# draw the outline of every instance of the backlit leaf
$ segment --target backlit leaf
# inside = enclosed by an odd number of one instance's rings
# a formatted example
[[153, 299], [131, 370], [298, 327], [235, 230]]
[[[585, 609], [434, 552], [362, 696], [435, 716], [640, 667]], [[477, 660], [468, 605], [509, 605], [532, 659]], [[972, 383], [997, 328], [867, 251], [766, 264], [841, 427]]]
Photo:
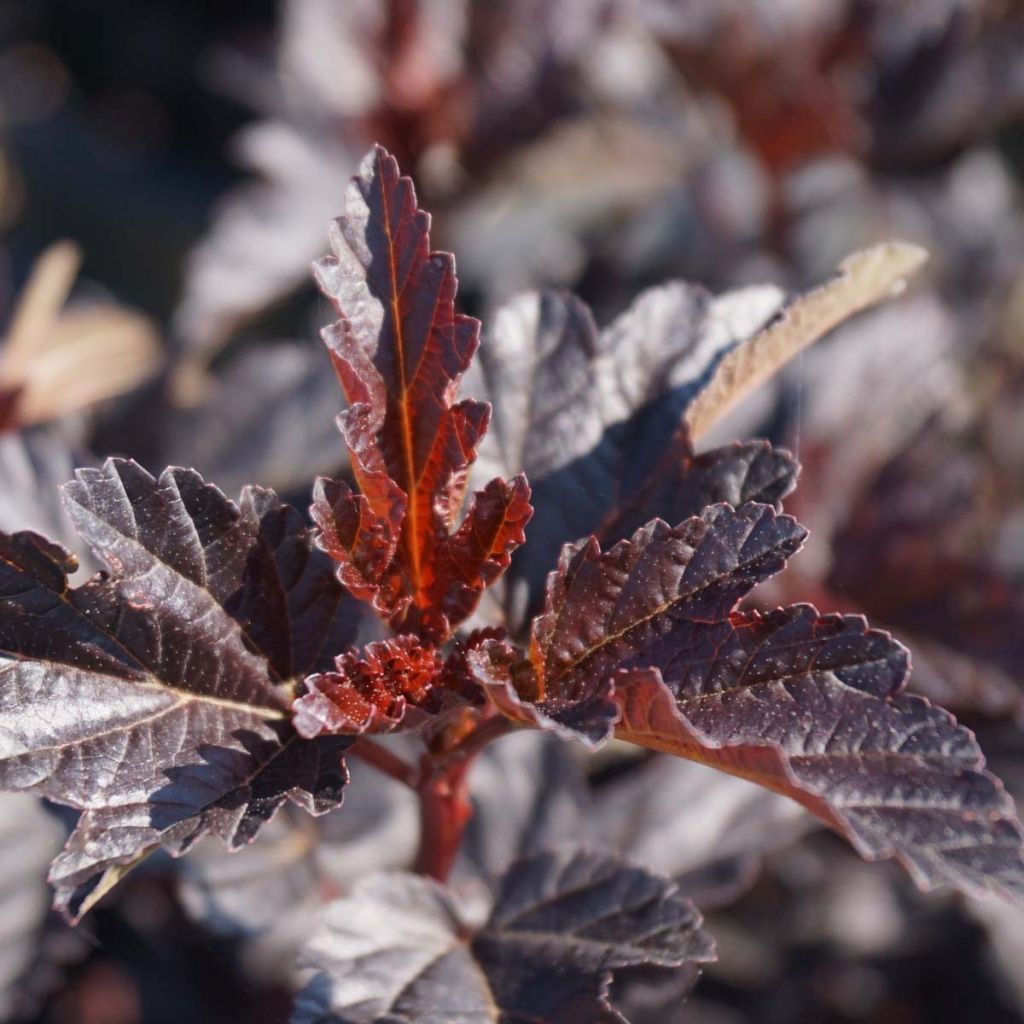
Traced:
[[371, 599], [396, 629], [415, 629], [441, 640], [472, 610], [484, 585], [502, 571], [530, 513], [526, 481], [495, 482], [473, 499], [454, 538], [475, 447], [486, 430], [490, 411], [484, 402], [455, 400], [460, 380], [478, 345], [479, 322], [455, 312], [456, 277], [452, 255], [429, 251], [429, 216], [417, 207], [411, 180], [400, 177], [396, 161], [378, 146], [367, 157], [348, 191], [344, 214], [333, 224], [330, 254], [315, 265], [318, 282], [342, 317], [322, 334], [350, 406], [339, 419], [360, 494], [352, 494], [345, 485], [326, 481], [319, 485], [312, 510], [327, 551], [340, 563], [340, 576], [359, 597]]

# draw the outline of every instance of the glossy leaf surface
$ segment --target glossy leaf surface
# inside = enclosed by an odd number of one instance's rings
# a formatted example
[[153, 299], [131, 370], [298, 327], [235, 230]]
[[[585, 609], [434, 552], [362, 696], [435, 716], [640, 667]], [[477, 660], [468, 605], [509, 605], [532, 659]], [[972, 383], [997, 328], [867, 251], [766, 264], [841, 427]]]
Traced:
[[400, 177], [396, 161], [378, 146], [368, 156], [348, 191], [344, 212], [330, 233], [332, 253], [316, 264], [317, 280], [342, 317], [323, 335], [349, 406], [339, 420], [361, 494], [352, 494], [344, 484], [321, 481], [312, 507], [325, 549], [339, 562], [341, 578], [356, 595], [373, 602], [395, 628], [411, 628], [441, 640], [473, 609], [484, 586], [503, 570], [530, 514], [526, 480], [494, 481], [471, 501], [462, 524], [456, 530], [470, 466], [489, 419], [487, 404], [471, 400], [455, 402], [460, 379], [478, 346], [479, 322], [454, 311], [456, 282], [453, 256], [429, 249], [429, 216], [417, 207], [411, 180]]
[[[1024, 892], [1021, 830], [1010, 799], [985, 766], [973, 737], [943, 711], [899, 692], [909, 669], [906, 649], [856, 616], [821, 616], [808, 604], [763, 614], [736, 612], [736, 603], [756, 584], [779, 570], [804, 539], [801, 526], [765, 506], [750, 504], [736, 510], [718, 505], [672, 529], [658, 520], [602, 554], [593, 540], [567, 549], [549, 582], [546, 611], [535, 621], [529, 659], [515, 662], [508, 647], [493, 643], [470, 655], [471, 663], [503, 713], [565, 734], [569, 717], [597, 699], [618, 709], [608, 726], [621, 739], [702, 762], [792, 796], [845, 835], [867, 858], [897, 857], [924, 888], [948, 882], [973, 893], [993, 889], [1020, 897]], [[582, 730], [581, 740], [595, 742], [593, 732]]]
[[287, 798], [316, 814], [338, 805], [347, 776], [341, 759], [345, 738], [301, 743], [288, 722], [288, 692], [294, 677], [322, 664], [333, 648], [351, 640], [342, 594], [327, 559], [312, 547], [297, 512], [281, 507], [271, 493], [247, 489], [237, 507], [192, 471], [168, 469], [157, 481], [134, 463], [111, 460], [102, 470], [83, 470], [65, 492], [68, 511], [78, 531], [111, 572], [73, 590], [66, 581], [74, 557], [32, 533], [2, 535], [0, 649], [14, 660], [0, 662], [0, 779], [6, 788], [29, 790], [83, 810], [77, 828], [51, 871], [60, 902], [71, 914], [81, 911], [92, 886], [100, 892], [156, 844], [180, 854], [202, 835], [213, 832], [233, 847], [246, 843]]

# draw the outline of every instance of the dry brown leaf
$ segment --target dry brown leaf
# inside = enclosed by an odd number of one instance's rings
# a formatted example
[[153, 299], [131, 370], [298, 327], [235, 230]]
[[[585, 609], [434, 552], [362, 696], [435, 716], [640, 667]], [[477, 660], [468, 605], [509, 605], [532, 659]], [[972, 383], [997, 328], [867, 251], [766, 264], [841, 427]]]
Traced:
[[128, 391], [154, 372], [161, 356], [155, 326], [145, 316], [108, 304], [61, 312], [79, 268], [81, 255], [74, 243], [63, 241], [50, 246], [37, 261], [12, 318], [10, 331], [0, 354], [0, 388], [17, 394], [16, 419], [20, 424], [42, 423]]
[[692, 438], [696, 438], [709, 429], [745, 397], [770, 378], [787, 362], [840, 323], [856, 313], [902, 291], [907, 277], [918, 269], [927, 259], [927, 252], [918, 246], [902, 242], [887, 242], [855, 253], [847, 257], [829, 280], [812, 290], [791, 299], [767, 325], [724, 357], [709, 382], [688, 407], [686, 421]]
[[0, 378], [11, 383], [17, 381], [33, 357], [39, 344], [44, 343], [53, 321], [57, 317], [69, 294], [81, 262], [81, 252], [74, 243], [65, 240], [52, 244], [37, 259], [14, 312], [0, 362]]

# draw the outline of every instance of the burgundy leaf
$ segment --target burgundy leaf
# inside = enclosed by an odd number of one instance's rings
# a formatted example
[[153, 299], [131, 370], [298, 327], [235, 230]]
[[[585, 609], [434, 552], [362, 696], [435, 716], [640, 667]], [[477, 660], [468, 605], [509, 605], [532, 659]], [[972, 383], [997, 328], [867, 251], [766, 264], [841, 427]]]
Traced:
[[441, 640], [472, 610], [484, 585], [502, 571], [529, 515], [525, 483], [493, 484], [472, 502], [461, 527], [453, 540], [471, 462], [490, 415], [485, 403], [455, 400], [460, 380], [478, 346], [478, 322], [454, 311], [456, 280], [452, 255], [429, 251], [429, 215], [418, 209], [411, 181], [399, 176], [397, 163], [378, 146], [367, 157], [348, 191], [344, 214], [333, 224], [330, 254], [315, 265], [320, 286], [342, 316], [323, 335], [350, 407], [339, 419], [361, 495], [348, 494], [342, 485], [324, 483], [317, 490], [313, 510], [326, 549], [340, 563], [340, 576], [360, 597], [371, 598], [396, 629], [415, 629]]
[[[765, 506], [747, 505], [737, 510], [718, 505], [672, 529], [657, 520], [601, 555], [594, 541], [567, 548], [557, 573], [551, 575], [545, 612], [535, 621], [529, 661], [512, 664], [503, 679], [509, 699], [495, 702], [505, 714], [512, 698], [531, 715], [551, 718], [549, 707], [589, 703], [599, 693], [618, 706], [616, 737], [715, 766], [793, 797], [842, 833], [868, 858], [897, 857], [924, 888], [947, 882], [972, 893], [991, 889], [1024, 896], [1021, 827], [1000, 782], [987, 773], [974, 738], [945, 712], [899, 692], [909, 669], [906, 649], [856, 616], [821, 616], [806, 604], [761, 615], [735, 613], [736, 603], [757, 583], [778, 570], [803, 541], [802, 527]], [[493, 643], [470, 655], [470, 663], [490, 693], [495, 693], [495, 664], [509, 664], [509, 650]]]
[[349, 652], [337, 657], [335, 671], [308, 677], [306, 681], [307, 693], [295, 701], [295, 729], [307, 739], [326, 733], [375, 733], [392, 731], [403, 722], [408, 704], [421, 705], [427, 700], [435, 680], [443, 669], [443, 660], [435, 648], [421, 644], [414, 636], [404, 635], [392, 639], [371, 643], [361, 653]]
[[550, 577], [545, 611], [533, 624], [531, 660], [537, 670], [540, 698], [575, 699], [620, 668], [657, 664], [675, 650], [674, 630], [689, 629], [701, 634], [703, 624], [726, 618], [741, 597], [757, 583], [779, 571], [804, 540], [805, 530], [790, 517], [777, 515], [770, 507], [751, 503], [735, 510], [726, 505], [713, 506], [674, 528], [657, 519], [602, 555], [593, 540], [565, 549], [558, 571]]
[[984, 759], [970, 733], [958, 726], [952, 716], [918, 698], [894, 693], [906, 679], [906, 654], [884, 634], [868, 631], [859, 617], [819, 616], [806, 606], [737, 625], [710, 671], [721, 673], [715, 682], [705, 675], [705, 689], [663, 683], [656, 672], [638, 672], [619, 686], [623, 717], [616, 734], [625, 739], [698, 760], [790, 795], [846, 836], [866, 859], [897, 857], [923, 889], [947, 883], [976, 894], [992, 889], [1020, 897], [1024, 892], [1020, 828], [1011, 802], [998, 780], [984, 770]]
[[[404, 501], [396, 494], [393, 501], [388, 499], [389, 513], [382, 518], [366, 496], [356, 494], [343, 482], [320, 477], [314, 487], [311, 515], [319, 530], [318, 544], [338, 563], [338, 578], [352, 594], [361, 600], [374, 601], [377, 597], [396, 550], [400, 525], [404, 511]], [[395, 595], [390, 593], [381, 599], [386, 606], [392, 603]]]
[[450, 623], [458, 623], [467, 618], [476, 606], [483, 589], [495, 581], [509, 567], [512, 551], [525, 541], [524, 529], [531, 517], [530, 490], [525, 475], [519, 474], [510, 481], [495, 479], [473, 495], [465, 519], [455, 533], [442, 539], [437, 550], [437, 566], [432, 601]]
[[357, 884], [350, 896], [333, 904], [301, 960], [314, 973], [298, 998], [293, 1024], [369, 1024], [386, 1021], [396, 1024], [491, 1024], [502, 1021], [623, 1023], [607, 999], [613, 971], [646, 965], [668, 972], [713, 959], [713, 944], [701, 927], [701, 916], [670, 882], [609, 855], [562, 849], [543, 852], [517, 862], [500, 881], [488, 920], [474, 928], [451, 892], [431, 880], [410, 875], [377, 875]]
[[700, 514], [705, 507], [724, 502], [736, 507], [751, 501], [770, 505], [781, 511], [781, 501], [795, 488], [799, 465], [787, 450], [773, 447], [766, 441], [735, 443], [695, 456], [684, 438], [673, 445], [643, 486], [598, 530], [602, 542], [610, 543], [628, 536], [650, 519], [653, 514], [672, 523]]
[[424, 738], [435, 735], [464, 716], [476, 721], [476, 708], [486, 701], [466, 661], [469, 652], [504, 635], [500, 630], [484, 628], [455, 643], [446, 658], [434, 645], [407, 634], [368, 644], [361, 652], [349, 651], [335, 658], [333, 669], [306, 677], [304, 693], [292, 703], [295, 729], [306, 739], [333, 733], [351, 735], [417, 730]]
[[567, 740], [578, 740], [591, 747], [597, 747], [610, 737], [619, 717], [619, 709], [613, 697], [613, 689], [610, 678], [594, 686], [587, 693], [564, 697], [543, 695], [538, 686], [538, 678], [533, 663], [518, 652], [514, 646], [498, 641], [487, 641], [468, 653], [467, 660], [471, 671], [497, 709], [509, 719], [523, 725], [548, 731]]
[[30, 790], [83, 810], [77, 827], [51, 871], [61, 905], [78, 915], [134, 862], [158, 844], [179, 855], [204, 834], [213, 832], [234, 848], [248, 842], [286, 799], [318, 814], [338, 805], [347, 776], [340, 757], [348, 741], [334, 737], [312, 743], [301, 742], [287, 721], [292, 673], [309, 671], [323, 661], [325, 643], [349, 643], [343, 597], [327, 559], [313, 548], [296, 512], [280, 507], [270, 492], [246, 491], [237, 507], [192, 471], [170, 469], [157, 480], [133, 463], [111, 460], [103, 470], [83, 470], [65, 492], [69, 513], [79, 532], [111, 571], [71, 590], [65, 575], [75, 565], [72, 555], [32, 534], [0, 535], [0, 651], [16, 659], [0, 663], [0, 780], [6, 788]]
[[714, 297], [699, 287], [676, 281], [644, 292], [622, 316], [599, 332], [586, 306], [572, 296], [549, 293], [522, 296], [501, 311], [481, 353], [481, 379], [471, 380], [471, 391], [494, 402], [494, 440], [481, 444], [482, 463], [490, 470], [528, 473], [538, 511], [527, 550], [513, 562], [509, 584], [516, 589], [508, 608], [534, 610], [539, 603], [544, 576], [563, 544], [589, 534], [622, 536], [654, 514], [675, 521], [671, 479], [691, 453], [686, 438], [698, 436], [788, 360], [847, 317], [886, 298], [925, 259], [922, 249], [902, 243], [887, 243], [851, 255], [825, 284], [793, 297], [780, 309], [781, 294], [774, 288], [748, 288]]
[[257, 527], [242, 573], [241, 586], [223, 603], [227, 612], [242, 625], [246, 639], [265, 655], [277, 678], [287, 682], [330, 666], [338, 653], [348, 647], [355, 638], [361, 607], [332, 579], [333, 565], [311, 542], [310, 533], [301, 515], [292, 507], [280, 504], [274, 492], [250, 487], [244, 488], [239, 505], [243, 520]]
[[[468, 377], [467, 390], [494, 403], [492, 430], [481, 442], [481, 473], [525, 472], [531, 481], [537, 513], [530, 532], [530, 544], [513, 562], [511, 580], [525, 580], [534, 598], [539, 599], [545, 577], [563, 544], [615, 522], [624, 507], [642, 523], [655, 514], [671, 518], [674, 502], [665, 469], [682, 465], [693, 453], [679, 430], [687, 404], [705, 386], [725, 353], [760, 327], [781, 301], [781, 294], [773, 288], [750, 288], [715, 297], [699, 286], [675, 281], [646, 291], [616, 321], [599, 331], [586, 304], [572, 295], [550, 292], [522, 295], [500, 310]], [[688, 504], [684, 514], [696, 514], [703, 507]]]

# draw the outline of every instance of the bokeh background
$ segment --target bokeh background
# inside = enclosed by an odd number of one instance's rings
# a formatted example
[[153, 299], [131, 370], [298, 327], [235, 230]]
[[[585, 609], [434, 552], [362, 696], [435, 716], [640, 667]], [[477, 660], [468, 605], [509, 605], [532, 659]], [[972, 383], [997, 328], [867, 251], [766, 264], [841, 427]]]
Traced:
[[[157, 470], [170, 463], [192, 465], [230, 494], [248, 481], [275, 487], [303, 508], [314, 475], [344, 470], [344, 449], [332, 423], [340, 398], [315, 332], [329, 318], [308, 277], [350, 175], [373, 140], [393, 150], [434, 216], [434, 242], [457, 253], [462, 308], [484, 318], [523, 288], [576, 290], [605, 323], [645, 286], [681, 277], [715, 290], [764, 281], [793, 291], [824, 278], [847, 252], [895, 236], [926, 245], [933, 259], [903, 300], [863, 316], [805, 355], [717, 429], [707, 444], [758, 435], [791, 445], [805, 466], [800, 488], [786, 506], [813, 529], [813, 542], [762, 601], [813, 600], [823, 610], [861, 610], [906, 641], [914, 653], [913, 687], [951, 708], [973, 728], [1010, 790], [1024, 794], [1024, 4], [1010, 0], [298, 0], [146, 1], [7, 0], [0, 20], [0, 527], [37, 529], [73, 544], [55, 492], [74, 467], [121, 453]], [[682, 1012], [637, 985], [632, 1020], [706, 1023], [1024, 1021], [1024, 911], [936, 894], [922, 897], [893, 865], [863, 865], [839, 840], [673, 768], [599, 764], [586, 781], [598, 798], [662, 787], [672, 798], [650, 807], [645, 851], [659, 869], [686, 876], [721, 951]], [[290, 953], [310, 918], [252, 921], [235, 914], [246, 876], [267, 866], [202, 849], [183, 866], [155, 858], [73, 933], [46, 912], [45, 865], [64, 832], [62, 817], [24, 797], [0, 800], [0, 1009], [5, 1020], [87, 1024], [288, 1020]], [[410, 815], [378, 794], [301, 862], [269, 860], [281, 879], [309, 875], [327, 895], [406, 840]]]

